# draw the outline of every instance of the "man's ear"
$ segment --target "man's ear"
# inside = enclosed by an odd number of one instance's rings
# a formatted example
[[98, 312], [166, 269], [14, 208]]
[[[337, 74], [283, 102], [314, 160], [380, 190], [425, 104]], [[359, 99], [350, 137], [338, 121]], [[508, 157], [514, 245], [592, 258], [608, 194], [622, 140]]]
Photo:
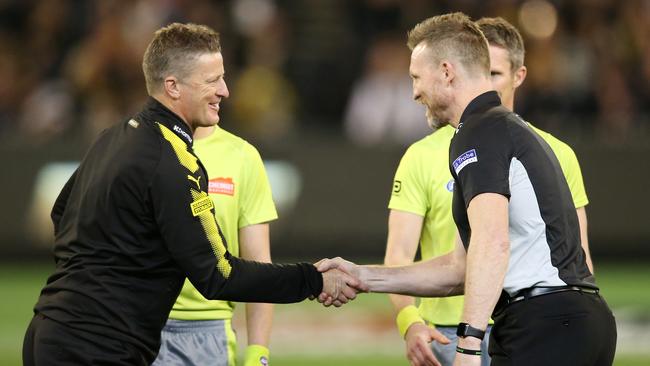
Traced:
[[527, 70], [526, 66], [522, 66], [514, 72], [513, 82], [514, 81], [513, 87], [516, 88], [520, 86], [524, 81], [527, 75]]
[[164, 90], [165, 92], [170, 98], [175, 100], [180, 98], [180, 93], [178, 80], [173, 76], [169, 76], [165, 78], [164, 83]]
[[443, 80], [445, 80], [446, 85], [451, 85], [455, 78], [456, 72], [456, 70], [453, 64], [447, 60], [443, 60], [440, 65], [440, 69], [442, 73]]

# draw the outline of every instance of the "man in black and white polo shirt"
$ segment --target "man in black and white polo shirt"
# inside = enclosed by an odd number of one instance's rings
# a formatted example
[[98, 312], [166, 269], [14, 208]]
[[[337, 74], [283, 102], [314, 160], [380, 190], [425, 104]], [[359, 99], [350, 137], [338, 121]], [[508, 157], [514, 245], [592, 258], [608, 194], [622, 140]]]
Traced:
[[[429, 122], [439, 127], [449, 124], [457, 128], [450, 149], [450, 169], [455, 181], [453, 213], [462, 241], [452, 253], [426, 261], [400, 267], [358, 266], [339, 258], [320, 261], [318, 269], [340, 268], [358, 277], [371, 291], [435, 297], [465, 294], [462, 320], [458, 327], [459, 340], [454, 365], [480, 365], [480, 343], [491, 315], [495, 321], [490, 337], [489, 350], [493, 365], [612, 365], [616, 343], [616, 329], [613, 314], [599, 294], [594, 278], [587, 267], [581, 246], [578, 220], [570, 192], [556, 157], [549, 147], [524, 121], [504, 107], [491, 85], [488, 43], [478, 27], [465, 14], [456, 13], [428, 18], [409, 31], [408, 44], [412, 51], [410, 69], [415, 100], [425, 105]], [[411, 362], [415, 365], [439, 365], [427, 349], [422, 349], [420, 356]], [[327, 304], [327, 296], [318, 298]]]

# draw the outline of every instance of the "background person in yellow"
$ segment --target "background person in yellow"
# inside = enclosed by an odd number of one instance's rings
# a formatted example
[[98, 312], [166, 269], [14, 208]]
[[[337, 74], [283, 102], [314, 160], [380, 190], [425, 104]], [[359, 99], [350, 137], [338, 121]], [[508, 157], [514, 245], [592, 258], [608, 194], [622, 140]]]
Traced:
[[[271, 262], [269, 238], [269, 222], [278, 218], [272, 198], [271, 190], [261, 157], [256, 148], [241, 138], [216, 126], [195, 130], [194, 150], [208, 172], [208, 192], [216, 207], [215, 216], [223, 231], [231, 253], [242, 258], [262, 262]], [[234, 307], [234, 302], [205, 299], [187, 279], [182, 290], [171, 311], [169, 319], [162, 332], [160, 352], [154, 365], [235, 365], [237, 350], [236, 338], [231, 326]], [[273, 305], [263, 303], [247, 303], [246, 308], [246, 318], [248, 342], [243, 361], [245, 366], [268, 366], [269, 354], [268, 346], [273, 314]]]
[[[528, 70], [524, 64], [525, 50], [523, 40], [518, 30], [511, 24], [502, 18], [481, 18], [476, 23], [489, 41], [489, 50], [491, 62], [491, 75], [492, 85], [498, 93], [504, 106], [514, 111], [514, 99], [515, 91], [524, 81]], [[550, 145], [559, 161], [563, 172], [568, 183], [577, 212], [580, 228], [580, 235], [582, 247], [586, 255], [586, 260], [589, 270], [594, 274], [594, 268], [589, 249], [587, 230], [587, 217], [585, 207], [589, 202], [586, 194], [579, 162], [573, 149], [567, 144], [548, 133], [537, 128], [528, 122], [530, 126]]]
[[[452, 216], [451, 205], [454, 182], [449, 170], [448, 161], [450, 142], [455, 130], [452, 126], [447, 125], [412, 145], [405, 153], [396, 172], [389, 208], [389, 225], [385, 265], [400, 265], [412, 263], [419, 245], [423, 260], [447, 254], [454, 249], [457, 232]], [[456, 328], [460, 320], [463, 307], [463, 296], [436, 298], [422, 298], [417, 309], [413, 297], [398, 295], [389, 295], [397, 313], [397, 323], [400, 334], [405, 338], [407, 357], [412, 364], [418, 364], [430, 347], [441, 365], [451, 365], [455, 357], [457, 341]], [[490, 52], [492, 83], [501, 98], [503, 105], [513, 110], [515, 89], [525, 80], [524, 51], [523, 41], [516, 28], [501, 18], [483, 18], [477, 22], [490, 44]], [[594, 273], [589, 253], [587, 236], [585, 206], [588, 202], [579, 165], [574, 152], [569, 146], [548, 133], [531, 126], [551, 147], [558, 158], [570, 188], [579, 219], [582, 244], [589, 268]], [[490, 361], [487, 350], [488, 337], [487, 333], [482, 344], [481, 365], [488, 365]], [[436, 326], [431, 328], [425, 324]]]

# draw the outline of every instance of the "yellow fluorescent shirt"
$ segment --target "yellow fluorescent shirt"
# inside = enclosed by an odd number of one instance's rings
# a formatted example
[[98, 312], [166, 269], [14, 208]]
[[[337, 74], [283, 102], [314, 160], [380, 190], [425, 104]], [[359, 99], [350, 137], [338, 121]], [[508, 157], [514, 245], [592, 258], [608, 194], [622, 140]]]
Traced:
[[529, 126], [545, 140], [554, 152], [559, 162], [566, 179], [572, 195], [575, 207], [578, 208], [586, 206], [589, 202], [587, 196], [579, 163], [574, 151], [570, 146], [555, 137], [549, 133], [541, 130], [529, 123]]
[[[422, 259], [427, 259], [446, 254], [453, 250], [455, 245], [456, 229], [452, 214], [453, 179], [449, 170], [449, 145], [455, 131], [452, 126], [446, 126], [410, 146], [402, 158], [396, 173], [392, 192], [389, 204], [389, 209], [410, 212], [424, 217], [423, 225], [420, 239], [420, 251]], [[427, 321], [434, 324], [456, 326], [461, 319], [463, 303], [463, 295], [444, 298], [422, 298], [419, 307], [420, 315]]]
[[[388, 209], [410, 212], [424, 217], [420, 241], [420, 249], [422, 260], [446, 254], [454, 249], [457, 230], [452, 215], [452, 195], [454, 182], [449, 170], [449, 146], [455, 131], [452, 126], [446, 126], [410, 146], [402, 158], [396, 173]], [[576, 207], [582, 207], [588, 203], [578, 162], [570, 147], [546, 132], [534, 129], [551, 147], [558, 157], [572, 193]], [[422, 298], [419, 307], [420, 315], [428, 322], [439, 325], [456, 326], [461, 320], [464, 296], [441, 298]]]
[[[240, 228], [250, 225], [272, 221], [278, 217], [272, 198], [271, 190], [261, 157], [256, 149], [246, 141], [216, 126], [212, 134], [205, 138], [194, 140], [194, 150], [207, 171], [209, 180], [208, 191], [214, 203], [216, 219], [226, 239], [229, 251], [235, 256], [239, 255], [238, 233]], [[191, 320], [231, 319], [234, 306], [232, 302], [205, 299], [187, 279], [175, 303], [169, 317], [173, 319]]]

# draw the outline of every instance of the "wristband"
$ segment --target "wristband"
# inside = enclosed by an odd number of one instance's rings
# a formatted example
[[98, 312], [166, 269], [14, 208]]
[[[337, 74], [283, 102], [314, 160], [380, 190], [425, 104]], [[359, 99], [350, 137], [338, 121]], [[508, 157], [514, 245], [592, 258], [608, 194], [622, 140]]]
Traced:
[[269, 354], [270, 352], [268, 348], [260, 345], [249, 345], [246, 349], [244, 359], [244, 366], [268, 366], [269, 362]]
[[456, 352], [459, 353], [469, 355], [477, 356], [481, 356], [482, 352], [479, 348], [479, 350], [473, 350], [462, 348], [458, 346], [456, 348]]
[[408, 329], [412, 324], [417, 323], [425, 323], [419, 313], [418, 309], [414, 305], [409, 305], [400, 310], [396, 318], [397, 325], [400, 335], [404, 338]]

